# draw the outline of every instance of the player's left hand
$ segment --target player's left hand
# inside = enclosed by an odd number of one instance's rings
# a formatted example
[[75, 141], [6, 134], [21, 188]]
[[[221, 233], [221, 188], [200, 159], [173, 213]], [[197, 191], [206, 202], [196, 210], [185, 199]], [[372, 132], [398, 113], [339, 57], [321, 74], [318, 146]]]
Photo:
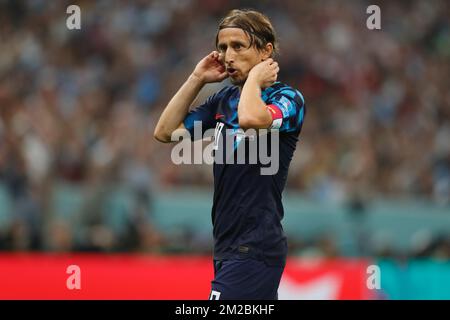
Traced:
[[266, 88], [271, 86], [277, 80], [277, 76], [279, 71], [278, 63], [271, 58], [263, 61], [256, 65], [251, 69], [249, 73], [248, 78], [254, 80], [262, 88]]

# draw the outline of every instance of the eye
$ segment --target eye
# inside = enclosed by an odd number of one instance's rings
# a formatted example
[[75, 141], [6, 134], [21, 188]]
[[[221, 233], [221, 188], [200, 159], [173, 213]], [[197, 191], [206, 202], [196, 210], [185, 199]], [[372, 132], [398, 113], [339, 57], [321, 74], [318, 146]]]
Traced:
[[238, 43], [237, 43], [232, 47], [236, 50], [240, 50], [242, 47], [242, 45]]
[[218, 48], [219, 52], [223, 53], [224, 52], [226, 51], [226, 46], [224, 45], [219, 45]]

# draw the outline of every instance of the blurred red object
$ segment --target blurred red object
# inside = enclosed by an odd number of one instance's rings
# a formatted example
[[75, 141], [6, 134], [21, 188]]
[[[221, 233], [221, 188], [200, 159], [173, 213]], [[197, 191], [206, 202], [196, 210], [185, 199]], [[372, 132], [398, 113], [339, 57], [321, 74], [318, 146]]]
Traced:
[[[207, 300], [210, 289], [210, 282], [213, 278], [213, 270], [211, 258], [198, 256], [160, 256], [137, 254], [22, 254], [0, 254], [0, 299], [7, 300], [11, 299], [68, 300], [72, 299], [127, 300], [135, 299], [162, 300]], [[368, 299], [368, 291], [365, 287], [367, 262], [363, 260], [338, 259], [334, 260], [299, 260], [291, 258], [288, 262], [280, 287], [279, 299]], [[78, 266], [80, 271], [80, 289], [68, 289], [67, 282], [72, 274], [66, 270], [72, 265]]]

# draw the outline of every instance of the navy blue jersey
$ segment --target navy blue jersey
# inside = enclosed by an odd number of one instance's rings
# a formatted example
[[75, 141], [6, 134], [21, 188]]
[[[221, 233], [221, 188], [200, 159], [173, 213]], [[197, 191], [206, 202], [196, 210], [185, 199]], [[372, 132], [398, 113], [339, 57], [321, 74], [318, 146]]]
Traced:
[[[189, 112], [184, 121], [184, 125], [194, 139], [194, 126], [201, 126], [202, 133], [209, 129], [215, 129], [214, 140], [215, 159], [213, 168], [214, 176], [214, 196], [212, 210], [212, 218], [214, 242], [214, 259], [219, 260], [241, 258], [253, 258], [266, 261], [269, 265], [284, 265], [287, 253], [287, 244], [281, 223], [284, 213], [282, 202], [282, 194], [286, 181], [289, 167], [303, 123], [306, 110], [304, 100], [300, 92], [280, 82], [276, 83], [263, 91], [261, 96], [273, 118], [272, 130], [267, 132], [264, 140], [268, 146], [267, 154], [276, 154], [278, 163], [277, 171], [272, 174], [262, 174], [262, 168], [271, 166], [258, 157], [255, 163], [251, 157], [255, 152], [252, 146], [259, 145], [263, 138], [259, 131], [254, 135], [247, 135], [239, 126], [237, 109], [241, 92], [237, 86], [228, 86], [211, 96], [201, 105]], [[273, 148], [271, 141], [275, 134], [279, 137], [277, 152]], [[244, 163], [238, 163], [237, 155], [243, 147]], [[228, 149], [229, 140], [233, 146]]]

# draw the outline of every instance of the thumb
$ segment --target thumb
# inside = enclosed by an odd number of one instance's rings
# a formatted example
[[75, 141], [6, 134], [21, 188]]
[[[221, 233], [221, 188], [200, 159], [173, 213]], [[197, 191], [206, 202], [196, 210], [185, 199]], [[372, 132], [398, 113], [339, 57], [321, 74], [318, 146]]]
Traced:
[[228, 77], [228, 73], [229, 72], [225, 71], [221, 73], [218, 78], [219, 78], [219, 81], [221, 81]]

